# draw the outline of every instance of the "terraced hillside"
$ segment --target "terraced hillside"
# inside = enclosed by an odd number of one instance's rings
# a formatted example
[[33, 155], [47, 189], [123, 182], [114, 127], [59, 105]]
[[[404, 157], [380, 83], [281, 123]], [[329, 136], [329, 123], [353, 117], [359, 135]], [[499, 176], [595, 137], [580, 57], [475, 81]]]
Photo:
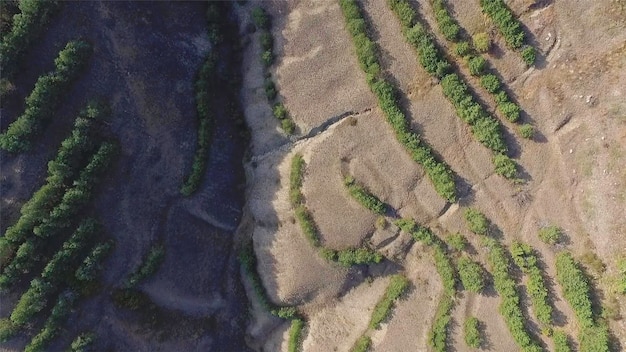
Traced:
[[0, 351], [389, 351], [620, 351], [626, 349], [626, 7], [622, 0], [576, 2], [560, 0], [274, 0], [186, 2], [48, 2], [7, 0], [1, 3], [0, 24], [0, 128]]

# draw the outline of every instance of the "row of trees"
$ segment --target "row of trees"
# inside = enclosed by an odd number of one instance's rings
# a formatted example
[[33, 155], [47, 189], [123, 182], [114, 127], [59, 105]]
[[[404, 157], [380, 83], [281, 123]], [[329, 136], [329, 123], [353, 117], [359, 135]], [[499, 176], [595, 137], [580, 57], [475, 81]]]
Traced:
[[62, 326], [71, 312], [72, 307], [76, 301], [77, 298], [75, 293], [71, 291], [60, 293], [59, 297], [43, 327], [38, 334], [34, 336], [26, 346], [23, 352], [40, 352], [45, 350], [52, 341], [61, 331]]
[[140, 264], [130, 275], [127, 279], [125, 286], [127, 288], [132, 288], [136, 287], [139, 283], [152, 275], [156, 272], [162, 263], [165, 258], [165, 248], [161, 245], [156, 244], [152, 247], [142, 260]]
[[280, 121], [281, 127], [286, 134], [292, 134], [296, 131], [296, 126], [288, 111], [282, 102], [278, 102], [278, 93], [273, 79], [269, 69], [274, 62], [274, 43], [271, 31], [271, 27], [272, 23], [270, 15], [261, 7], [255, 7], [251, 12], [253, 21], [258, 31], [260, 31], [259, 37], [261, 48], [261, 61], [264, 67], [265, 85], [266, 95], [269, 103], [272, 107], [273, 116]]
[[346, 26], [352, 37], [360, 67], [365, 72], [368, 85], [377, 98], [380, 107], [395, 133], [397, 140], [403, 145], [414, 161], [423, 166], [437, 193], [447, 201], [455, 202], [457, 198], [453, 173], [445, 163], [437, 158], [429, 145], [411, 130], [407, 117], [399, 106], [396, 89], [382, 76], [376, 45], [368, 36], [366, 24], [358, 4], [353, 0], [341, 0], [340, 4], [345, 18]]
[[[41, 31], [48, 21], [53, 13], [58, 7], [58, 1], [20, 0], [18, 6], [20, 13], [14, 15], [11, 29], [2, 39], [0, 43], [0, 65], [5, 79], [14, 75], [23, 56], [26, 50]], [[0, 92], [1, 96], [5, 92]]]
[[404, 292], [408, 289], [410, 282], [407, 278], [400, 274], [391, 275], [390, 281], [382, 298], [377, 303], [373, 310], [369, 323], [369, 327], [373, 329], [378, 329], [383, 321], [390, 315], [391, 311], [395, 304], [395, 301], [401, 297]]
[[608, 328], [606, 322], [594, 313], [591, 292], [592, 288], [588, 278], [579, 265], [569, 252], [559, 252], [556, 257], [556, 275], [557, 281], [562, 289], [564, 297], [574, 311], [580, 326], [579, 339], [579, 348], [581, 352], [592, 351], [609, 351], [609, 337]]
[[37, 81], [33, 90], [27, 98], [25, 111], [8, 127], [7, 131], [0, 135], [0, 148], [10, 152], [20, 152], [30, 149], [32, 137], [39, 133], [45, 120], [50, 118], [62, 100], [62, 96], [67, 90], [71, 82], [76, 78], [87, 61], [91, 53], [91, 46], [85, 41], [73, 41], [68, 43], [55, 60], [55, 71], [40, 77]]
[[541, 270], [539, 266], [537, 255], [531, 246], [525, 243], [515, 242], [511, 245], [511, 250], [512, 258], [516, 265], [527, 275], [529, 279], [526, 285], [527, 291], [530, 297], [534, 312], [537, 319], [546, 328], [552, 326], [552, 316], [553, 308], [549, 301], [549, 293]]

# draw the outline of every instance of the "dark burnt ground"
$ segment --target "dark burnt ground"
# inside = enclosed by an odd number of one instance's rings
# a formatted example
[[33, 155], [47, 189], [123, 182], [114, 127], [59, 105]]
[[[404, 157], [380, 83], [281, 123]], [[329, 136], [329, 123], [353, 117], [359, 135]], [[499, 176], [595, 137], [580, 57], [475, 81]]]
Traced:
[[[17, 156], [0, 153], [2, 205], [0, 231], [16, 221], [20, 207], [44, 181], [46, 162], [53, 157], [60, 142], [67, 136], [77, 112], [92, 98], [102, 99], [109, 102], [112, 112], [104, 133], [118, 140], [123, 152], [100, 187], [93, 209], [85, 209], [103, 223], [107, 235], [116, 239], [116, 249], [106, 262], [102, 292], [80, 303], [52, 350], [63, 350], [79, 332], [93, 330], [98, 336], [97, 350], [128, 351], [245, 351], [244, 335], [247, 316], [247, 301], [239, 277], [239, 268], [233, 248], [233, 233], [240, 220], [245, 182], [242, 164], [246, 139], [237, 115], [238, 91], [234, 77], [224, 77], [221, 105], [216, 107], [216, 128], [207, 172], [199, 193], [185, 199], [178, 193], [184, 176], [190, 169], [196, 141], [196, 117], [193, 84], [196, 72], [209, 49], [204, 2], [67, 2], [51, 21], [48, 29], [31, 48], [15, 81], [16, 90], [3, 105], [1, 124], [4, 130], [22, 110], [24, 97], [29, 93], [37, 77], [52, 68], [54, 57], [67, 41], [82, 37], [93, 44], [94, 53], [85, 71], [67, 95], [56, 115], [52, 117], [43, 135], [36, 137], [33, 150]], [[114, 307], [110, 294], [140, 262], [143, 255], [157, 242], [166, 244], [166, 258], [160, 270], [140, 287], [156, 305], [156, 309], [144, 314]], [[225, 75], [239, 71], [241, 61], [237, 52], [236, 19], [230, 15], [234, 32], [219, 49], [220, 68]], [[0, 304], [0, 317], [9, 314], [14, 302]], [[21, 348], [26, 340], [18, 337], [9, 348]]]

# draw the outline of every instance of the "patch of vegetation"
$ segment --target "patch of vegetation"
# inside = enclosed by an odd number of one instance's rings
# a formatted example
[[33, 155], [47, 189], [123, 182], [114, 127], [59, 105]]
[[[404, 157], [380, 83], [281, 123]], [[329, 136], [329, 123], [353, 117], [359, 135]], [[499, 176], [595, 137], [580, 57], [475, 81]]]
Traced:
[[365, 264], [380, 263], [384, 257], [383, 255], [375, 251], [365, 247], [359, 248], [350, 248], [336, 251], [336, 261], [340, 264], [345, 267], [349, 267], [355, 265]]
[[67, 320], [67, 318], [76, 299], [76, 295], [71, 292], [67, 292], [60, 295], [57, 302], [53, 308], [49, 317], [44, 324], [44, 326], [40, 332], [32, 338], [29, 344], [25, 347], [24, 352], [35, 352], [44, 351], [53, 339], [60, 333], [62, 324]]
[[82, 263], [75, 272], [76, 279], [83, 282], [88, 282], [93, 281], [97, 278], [97, 274], [102, 268], [102, 262], [111, 252], [114, 246], [113, 241], [107, 241], [96, 245], [92, 250], [85, 258]]
[[[11, 77], [15, 73], [26, 50], [45, 26], [58, 7], [58, 1], [20, 0], [18, 3], [19, 13], [13, 16], [12, 21], [12, 25], [10, 31], [3, 35], [0, 45], [0, 67], [2, 67], [3, 77]], [[4, 12], [4, 7], [0, 12]], [[5, 92], [0, 92], [1, 96]]]
[[448, 11], [444, 0], [432, 0], [432, 4], [439, 30], [447, 40], [453, 41], [457, 41], [459, 37], [460, 30], [459, 26], [451, 15]]
[[480, 264], [471, 260], [468, 256], [461, 256], [457, 261], [457, 266], [460, 279], [465, 289], [471, 292], [478, 293], [482, 291], [485, 285], [485, 274], [484, 270]]
[[580, 262], [597, 275], [601, 275], [605, 272], [606, 268], [605, 264], [602, 261], [597, 255], [596, 253], [590, 250], [586, 250], [580, 257]]
[[525, 62], [527, 66], [531, 66], [534, 65], [536, 58], [536, 54], [535, 49], [531, 46], [526, 46], [522, 49], [521, 54], [522, 58], [524, 62]]
[[485, 53], [490, 50], [491, 45], [491, 41], [488, 34], [484, 32], [480, 32], [472, 36], [472, 42], [475, 49], [480, 53]]
[[409, 280], [405, 277], [399, 274], [391, 276], [389, 284], [382, 298], [378, 302], [374, 308], [372, 315], [370, 319], [369, 328], [378, 329], [380, 325], [390, 314], [395, 302], [409, 287]]
[[4, 318], [0, 319], [0, 342], [4, 342], [8, 341], [8, 340], [19, 332], [20, 327], [16, 325], [8, 318]]
[[304, 202], [303, 196], [301, 190], [306, 164], [301, 154], [295, 154], [292, 159], [290, 171], [290, 186], [289, 191], [290, 199], [292, 206], [296, 207]]
[[454, 233], [456, 234], [450, 234], [445, 240], [447, 245], [455, 250], [460, 252], [464, 250], [467, 247], [468, 243], [467, 239], [463, 235], [459, 233]]
[[555, 348], [554, 352], [571, 352], [571, 348], [569, 344], [568, 337], [566, 333], [560, 330], [554, 330], [552, 336]]
[[[380, 107], [389, 123], [395, 132], [396, 138], [405, 148], [413, 160], [423, 166], [437, 193], [446, 200], [452, 202], [456, 202], [456, 192], [453, 174], [448, 165], [436, 158], [432, 150], [416, 133], [411, 130], [407, 117], [400, 107], [395, 89], [382, 75], [376, 44], [369, 38], [365, 21], [357, 2], [353, 0], [341, 0], [340, 4], [345, 18], [346, 26], [352, 37], [360, 67], [366, 74], [367, 82], [373, 93], [377, 96]], [[446, 73], [449, 66], [445, 61], [429, 62], [428, 65], [435, 65], [430, 69]], [[421, 49], [432, 53], [435, 47], [425, 47]], [[448, 68], [437, 66], [441, 63], [446, 64]]]
[[526, 321], [522, 311], [519, 295], [516, 288], [516, 284], [509, 272], [511, 265], [509, 257], [505, 248], [495, 240], [487, 237], [483, 237], [483, 242], [488, 250], [488, 259], [494, 279], [494, 286], [501, 298], [501, 303], [499, 309], [516, 343], [526, 352], [538, 352], [543, 350], [530, 334], [526, 325]]
[[470, 317], [465, 320], [464, 327], [464, 340], [467, 346], [476, 349], [480, 348], [483, 342], [483, 338], [479, 328], [480, 324], [479, 320], [475, 317]]
[[143, 259], [140, 265], [129, 277], [125, 285], [126, 288], [131, 288], [135, 287], [143, 280], [149, 277], [155, 273], [158, 269], [162, 263], [165, 258], [165, 248], [161, 245], [154, 245]]
[[481, 76], [480, 81], [481, 86], [490, 93], [494, 93], [498, 91], [500, 89], [501, 83], [499, 79], [493, 74], [486, 74]]
[[363, 335], [356, 341], [350, 352], [367, 352], [370, 350], [372, 343], [371, 337], [364, 335]]
[[528, 139], [532, 139], [534, 135], [535, 131], [533, 126], [530, 124], [524, 124], [519, 127], [519, 132], [522, 137]]
[[517, 174], [516, 165], [514, 161], [506, 155], [502, 154], [496, 154], [493, 158], [493, 163], [495, 166], [495, 172], [500, 175], [508, 179], [515, 179]]
[[296, 318], [292, 320], [289, 332], [288, 348], [288, 352], [297, 352], [301, 350], [302, 338], [302, 334], [305, 324], [305, 322], [301, 319]]
[[620, 258], [617, 262], [618, 273], [617, 290], [620, 294], [626, 295], [626, 258]]
[[472, 208], [467, 208], [464, 213], [464, 217], [467, 226], [470, 231], [476, 234], [482, 235], [486, 235], [489, 227], [489, 222], [487, 218], [479, 210]]
[[40, 77], [37, 81], [32, 91], [25, 101], [25, 110], [8, 128], [4, 133], [0, 134], [0, 148], [13, 153], [29, 150], [31, 146], [31, 139], [41, 131], [45, 120], [52, 115], [62, 100], [63, 93], [67, 90], [68, 86], [78, 75], [86, 63], [91, 53], [91, 46], [83, 41], [71, 41], [62, 49], [55, 60], [55, 71]]
[[485, 72], [486, 67], [487, 63], [485, 59], [481, 56], [468, 56], [467, 63], [470, 73], [474, 76], [480, 76], [484, 74]]
[[511, 10], [508, 8], [503, 0], [480, 0], [480, 4], [483, 13], [490, 17], [505, 39], [506, 43], [511, 47], [516, 49], [521, 47], [524, 42], [525, 36], [520, 23], [515, 17]]
[[562, 236], [562, 232], [561, 228], [555, 225], [550, 225], [539, 230], [538, 236], [543, 242], [550, 245], [554, 245], [559, 242]]
[[454, 53], [459, 56], [461, 57], [465, 57], [466, 56], [471, 52], [471, 48], [469, 42], [465, 41], [457, 42], [454, 46]]
[[348, 190], [349, 194], [356, 200], [364, 207], [369, 210], [375, 213], [380, 215], [384, 215], [388, 210], [386, 204], [381, 201], [364, 187], [358, 183], [356, 181], [353, 177], [349, 176], [344, 179], [344, 184]]
[[524, 273], [528, 275], [529, 279], [526, 286], [529, 295], [534, 309], [533, 309], [538, 321], [547, 327], [552, 325], [552, 314], [553, 310], [552, 306], [549, 302], [549, 293], [541, 270], [538, 264], [538, 259], [536, 253], [530, 245], [518, 242], [514, 242], [511, 246], [511, 252], [513, 260], [517, 266], [521, 268]]
[[92, 332], [87, 332], [89, 333], [84, 333], [77, 336], [71, 343], [69, 352], [88, 352], [92, 351], [92, 346], [96, 339], [96, 335]]
[[448, 345], [447, 341], [448, 339], [448, 328], [451, 318], [451, 311], [454, 305], [454, 299], [445, 293], [439, 303], [435, 315], [433, 325], [430, 331], [428, 340], [430, 345], [434, 351], [441, 352], [447, 351]]

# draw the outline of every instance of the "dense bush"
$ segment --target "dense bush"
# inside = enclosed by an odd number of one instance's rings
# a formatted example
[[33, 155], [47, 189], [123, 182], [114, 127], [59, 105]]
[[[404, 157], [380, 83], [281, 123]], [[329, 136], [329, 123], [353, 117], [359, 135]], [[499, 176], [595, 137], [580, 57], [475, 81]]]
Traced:
[[74, 294], [69, 292], [60, 295], [59, 299], [53, 308], [49, 317], [44, 324], [44, 326], [40, 332], [32, 338], [29, 344], [25, 347], [24, 352], [35, 352], [44, 351], [50, 343], [59, 333], [62, 325], [71, 311], [71, 309], [76, 298]]
[[464, 339], [467, 346], [476, 349], [480, 348], [483, 342], [483, 338], [480, 332], [479, 328], [480, 322], [476, 317], [470, 317], [465, 320], [464, 327]]
[[460, 279], [465, 289], [471, 292], [478, 293], [482, 291], [485, 285], [485, 274], [484, 270], [480, 264], [471, 260], [468, 256], [463, 256], [458, 259], [457, 264], [458, 271]]
[[97, 336], [93, 333], [84, 333], [77, 336], [71, 343], [69, 352], [87, 352], [92, 351], [92, 346]]
[[535, 50], [532, 46], [527, 46], [522, 49], [521, 54], [523, 61], [527, 64], [525, 65], [530, 66], [534, 65], [536, 59], [536, 55]]
[[0, 342], [5, 342], [19, 332], [19, 327], [12, 323], [12, 321], [8, 318], [3, 318], [1, 319], [0, 320]]
[[302, 338], [302, 334], [305, 324], [305, 322], [301, 319], [297, 318], [292, 320], [289, 332], [288, 348], [288, 352], [297, 352], [301, 350]]
[[485, 59], [481, 56], [469, 56], [467, 59], [467, 63], [470, 73], [474, 76], [479, 76], [483, 75], [486, 68], [487, 63]]
[[165, 248], [161, 245], [154, 245], [143, 259], [139, 267], [130, 275], [125, 284], [126, 288], [133, 288], [141, 281], [156, 273], [156, 272], [162, 263], [165, 258]]
[[29, 271], [32, 267], [35, 260], [39, 259], [38, 253], [42, 243], [34, 239], [28, 239], [19, 246], [13, 258], [4, 269], [0, 277], [0, 289], [4, 290], [10, 287], [15, 281], [19, 279], [20, 275]]
[[524, 33], [519, 22], [509, 8], [508, 8], [503, 0], [480, 0], [480, 5], [483, 12], [492, 19], [505, 39], [508, 45], [516, 49], [521, 47], [524, 41]]
[[432, 4], [439, 30], [447, 40], [454, 41], [458, 40], [460, 30], [459, 26], [451, 15], [448, 11], [444, 0], [432, 0]]
[[[376, 45], [368, 36], [367, 27], [358, 4], [353, 0], [343, 0], [339, 1], [345, 17], [346, 27], [351, 34], [360, 66], [366, 74], [368, 83], [373, 93], [377, 96], [380, 107], [395, 133], [397, 140], [403, 145], [414, 161], [423, 166], [437, 193], [445, 199], [451, 202], [456, 201], [456, 192], [453, 174], [447, 165], [436, 158], [430, 147], [411, 130], [406, 116], [402, 111], [399, 105], [395, 89], [382, 75]], [[437, 51], [431, 39], [429, 44], [420, 39], [427, 35], [422, 26], [414, 27], [410, 35], [415, 37], [416, 45], [420, 45], [424, 62], [432, 71], [445, 73], [449, 67], [448, 63], [437, 59]], [[414, 15], [412, 8], [407, 4], [398, 4], [400, 17], [412, 26]]]
[[462, 251], [467, 247], [468, 243], [467, 239], [463, 235], [459, 233], [454, 233], [456, 234], [450, 234], [445, 240], [446, 244], [450, 247], [457, 251], [461, 252]]
[[98, 272], [102, 269], [101, 265], [103, 260], [108, 256], [113, 248], [113, 243], [109, 241], [97, 244], [85, 258], [82, 263], [75, 272], [76, 279], [83, 282], [87, 282], [95, 280]]
[[592, 302], [590, 297], [591, 293], [591, 288], [588, 279], [584, 273], [569, 252], [562, 252], [557, 254], [556, 261], [557, 280], [563, 290], [564, 297], [572, 307], [581, 326], [585, 327], [589, 327], [593, 326], [595, 322], [593, 317]]
[[369, 328], [378, 329], [380, 325], [390, 314], [395, 302], [406, 290], [409, 286], [409, 280], [400, 274], [396, 274], [391, 276], [389, 284], [383, 296], [375, 306], [370, 319]]
[[468, 229], [474, 233], [481, 235], [486, 235], [489, 227], [489, 222], [485, 216], [481, 212], [473, 208], [469, 208], [464, 211], [464, 218], [466, 222]]
[[495, 167], [495, 172], [500, 175], [508, 179], [515, 179], [517, 172], [515, 163], [512, 159], [507, 156], [503, 154], [496, 154], [493, 158], [493, 163]]
[[33, 40], [41, 31], [48, 21], [52, 14], [58, 7], [58, 1], [20, 0], [18, 4], [20, 12], [13, 17], [11, 30], [3, 36], [2, 41], [0, 41], [0, 66], [2, 69], [4, 77], [11, 77], [16, 71], [24, 53]]
[[493, 238], [484, 237], [483, 242], [488, 250], [488, 259], [493, 277], [495, 289], [501, 297], [501, 303], [499, 309], [516, 343], [521, 347], [524, 352], [538, 352], [543, 350], [540, 347], [530, 334], [526, 326], [526, 322], [521, 308], [521, 304], [515, 281], [511, 277], [509, 270], [511, 264], [506, 249]]
[[433, 350], [439, 352], [444, 352], [448, 350], [448, 329], [451, 318], [451, 312], [454, 305], [454, 299], [445, 293], [441, 299], [436, 310], [433, 325], [429, 332], [428, 341]]
[[552, 325], [552, 315], [553, 309], [549, 301], [549, 293], [543, 276], [538, 264], [537, 255], [530, 245], [518, 242], [514, 242], [511, 246], [511, 251], [512, 257], [517, 266], [521, 268], [524, 273], [528, 275], [529, 279], [526, 285], [527, 292], [530, 297], [534, 309], [533, 309], [538, 321], [547, 327]]
[[521, 108], [516, 104], [510, 101], [509, 102], [507, 97], [507, 101], [502, 102], [497, 104], [497, 108], [509, 121], [513, 122], [517, 122], [519, 119], [521, 111]]
[[471, 48], [469, 42], [465, 41], [462, 41], [455, 44], [454, 49], [455, 54], [461, 57], [465, 57], [466, 56], [471, 52]]
[[472, 36], [472, 42], [475, 49], [480, 53], [483, 53], [488, 52], [491, 46], [491, 42], [488, 34], [484, 32], [480, 32]]
[[381, 201], [375, 196], [372, 194], [365, 188], [356, 182], [354, 178], [349, 176], [344, 179], [344, 184], [348, 190], [349, 194], [356, 200], [364, 207], [369, 210], [379, 215], [383, 215], [387, 212], [387, 208], [386, 204]]
[[493, 74], [487, 74], [482, 76], [481, 75], [480, 82], [481, 86], [490, 93], [494, 93], [498, 91], [500, 88], [501, 84], [499, 79]]
[[372, 343], [371, 337], [367, 336], [368, 335], [364, 335], [360, 337], [359, 337], [350, 351], [351, 352], [367, 352], [370, 350]]
[[74, 41], [68, 43], [55, 60], [55, 71], [40, 77], [37, 81], [32, 91], [25, 101], [25, 111], [11, 124], [5, 132], [0, 135], [0, 148], [12, 152], [18, 152], [30, 149], [31, 145], [31, 138], [41, 130], [44, 120], [48, 119], [56, 109], [61, 101], [62, 95], [72, 80], [74, 80], [86, 62], [91, 52], [91, 48], [88, 43], [81, 41]]
[[435, 263], [435, 266], [440, 277], [444, 288], [444, 292], [453, 298], [456, 292], [457, 274], [451, 258], [446, 251], [444, 246], [437, 237], [437, 241], [433, 247], [433, 255]]
[[54, 235], [64, 228], [70, 225], [73, 219], [83, 208], [92, 197], [95, 186], [99, 182], [102, 175], [110, 166], [117, 152], [117, 146], [109, 142], [103, 142], [95, 153], [91, 157], [87, 165], [81, 171], [77, 180], [74, 181], [73, 186], [66, 191], [61, 200], [46, 216], [41, 219], [41, 223], [33, 228], [34, 234], [42, 238], [46, 238]]
[[214, 122], [213, 107], [217, 103], [215, 94], [217, 77], [217, 59], [216, 54], [212, 51], [207, 57], [200, 70], [195, 85], [195, 95], [198, 124], [197, 135], [197, 143], [191, 170], [183, 183], [180, 192], [185, 196], [189, 196], [196, 192], [201, 183], [206, 170], [207, 165], [210, 152], [210, 147], [213, 136]]
[[522, 137], [528, 139], [532, 139], [534, 135], [534, 127], [530, 124], [524, 124], [519, 127], [519, 132]]
[[380, 263], [384, 257], [379, 253], [366, 247], [362, 247], [360, 248], [352, 248], [340, 250], [336, 252], [337, 261], [343, 266], [348, 267], [355, 265], [365, 264]]
[[554, 351], [557, 352], [571, 352], [571, 349], [569, 344], [568, 337], [566, 333], [560, 330], [555, 330], [552, 336], [555, 348]]
[[562, 230], [558, 226], [553, 225], [542, 228], [538, 231], [538, 236], [544, 243], [548, 244], [553, 245], [559, 242], [562, 236]]

